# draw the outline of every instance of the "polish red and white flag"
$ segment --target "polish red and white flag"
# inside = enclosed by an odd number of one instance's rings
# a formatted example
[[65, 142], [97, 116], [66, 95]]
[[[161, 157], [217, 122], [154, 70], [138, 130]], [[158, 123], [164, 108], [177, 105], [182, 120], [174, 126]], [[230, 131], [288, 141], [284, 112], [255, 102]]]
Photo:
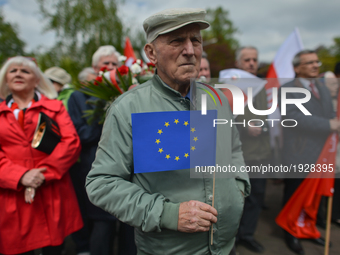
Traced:
[[134, 61], [136, 61], [137, 58], [136, 57], [131, 43], [129, 37], [126, 37], [124, 51], [124, 56], [127, 58], [125, 64], [126, 66], [130, 67]]
[[[267, 74], [267, 84], [265, 85], [267, 96], [268, 108], [271, 108], [273, 99], [273, 88], [278, 88], [282, 85], [294, 79], [295, 74], [292, 62], [295, 55], [299, 52], [304, 49], [303, 45], [298, 28], [295, 28], [294, 30], [287, 38], [280, 47], [275, 56], [273, 63], [271, 64]], [[279, 136], [280, 138], [280, 128], [277, 123], [270, 127], [270, 135], [271, 143], [272, 147], [275, 147]], [[269, 119], [281, 119], [279, 108], [277, 108], [276, 111], [268, 116]]]
[[304, 49], [303, 45], [298, 28], [295, 28], [294, 30], [283, 43], [280, 47], [275, 56], [274, 60], [269, 69], [266, 78], [272, 78], [267, 80], [268, 82], [265, 87], [266, 87], [268, 99], [268, 104], [271, 105], [272, 99], [272, 87], [278, 87], [289, 81], [288, 79], [293, 79], [295, 76], [295, 74], [292, 63], [294, 56], [299, 52]]

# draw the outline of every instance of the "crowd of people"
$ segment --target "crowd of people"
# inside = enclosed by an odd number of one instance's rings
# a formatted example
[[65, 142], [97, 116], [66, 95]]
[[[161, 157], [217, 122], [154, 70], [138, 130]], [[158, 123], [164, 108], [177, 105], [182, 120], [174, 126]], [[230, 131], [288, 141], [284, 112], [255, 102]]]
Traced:
[[[33, 58], [18, 56], [8, 59], [0, 69], [0, 93], [2, 100], [0, 107], [0, 222], [0, 254], [22, 254], [33, 255], [37, 248], [45, 255], [62, 255], [65, 237], [71, 235], [78, 255], [113, 255], [114, 239], [118, 237], [118, 254], [235, 254], [235, 246], [242, 245], [254, 252], [261, 253], [266, 248], [253, 237], [261, 211], [265, 207], [264, 200], [266, 185], [266, 178], [249, 178], [247, 173], [240, 173], [232, 178], [190, 178], [190, 169], [134, 174], [133, 126], [131, 115], [145, 112], [178, 111], [188, 111], [193, 106], [190, 83], [191, 78], [203, 77], [207, 84], [211, 79], [208, 57], [203, 51], [201, 31], [209, 27], [203, 9], [172, 9], [151, 15], [143, 24], [147, 40], [144, 50], [149, 61], [156, 66], [156, 73], [152, 79], [125, 93], [113, 102], [107, 113], [104, 125], [95, 121], [90, 125], [84, 112], [96, 106], [86, 103], [98, 99], [73, 89], [71, 77], [66, 70], [56, 66], [49, 68], [43, 73]], [[340, 62], [333, 72], [319, 73], [320, 62], [315, 51], [303, 50], [291, 61], [297, 78], [281, 87], [305, 88], [311, 92], [311, 99], [303, 106], [313, 115], [305, 116], [295, 104], [287, 105], [285, 119], [295, 119], [300, 124], [295, 128], [283, 128], [283, 144], [281, 150], [282, 165], [315, 164], [329, 134], [340, 131], [340, 121], [335, 118], [339, 85], [337, 80], [340, 76]], [[254, 118], [264, 120], [268, 117], [255, 115], [246, 105], [244, 115], [238, 115], [234, 121], [251, 123], [247, 126], [218, 126], [216, 145], [216, 165], [260, 166], [272, 163], [273, 154], [268, 130], [251, 122]], [[84, 85], [96, 78], [104, 66], [109, 71], [120, 67], [119, 54], [112, 45], [100, 46], [92, 58], [92, 67], [86, 67], [78, 74], [78, 81]], [[258, 69], [258, 50], [251, 45], [237, 49], [235, 67], [256, 76]], [[59, 142], [48, 152], [34, 145], [43, 114], [48, 116], [40, 140], [47, 139], [50, 129], [59, 136]], [[221, 106], [208, 99], [208, 109], [217, 109], [219, 119], [234, 119], [227, 99], [221, 91], [216, 90]], [[302, 178], [284, 179], [284, 205], [304, 179]], [[298, 238], [285, 230], [285, 240], [288, 248], [297, 254], [305, 254]], [[262, 88], [252, 101], [258, 110], [268, 110], [266, 89]], [[332, 221], [340, 227], [340, 212], [339, 203], [334, 203]], [[339, 202], [340, 184], [336, 178], [334, 200]], [[200, 98], [206, 87], [197, 83], [196, 98]], [[323, 237], [310, 240], [319, 245], [326, 245]], [[300, 93], [288, 93], [287, 98], [300, 98]], [[321, 212], [318, 223], [322, 225], [325, 219]]]

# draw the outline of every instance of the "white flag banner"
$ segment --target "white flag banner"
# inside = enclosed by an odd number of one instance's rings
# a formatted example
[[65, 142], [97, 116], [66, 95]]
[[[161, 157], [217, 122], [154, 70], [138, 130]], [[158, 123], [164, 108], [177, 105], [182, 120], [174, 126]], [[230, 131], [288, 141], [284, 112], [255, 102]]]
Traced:
[[[255, 97], [263, 88], [267, 82], [267, 81], [256, 76], [250, 73], [240, 69], [226, 69], [219, 72], [219, 83], [224, 84], [233, 85], [241, 89], [246, 96], [247, 99], [248, 97], [248, 88], [252, 88], [252, 97]], [[247, 101], [245, 101], [245, 106], [247, 105]]]
[[[298, 28], [295, 28], [294, 30], [287, 38], [280, 47], [275, 56], [274, 60], [269, 69], [267, 74], [268, 82], [266, 85], [267, 98], [268, 104], [268, 108], [270, 108], [272, 104], [272, 91], [273, 87], [278, 87], [288, 82], [294, 78], [295, 74], [292, 62], [295, 55], [299, 52], [304, 49], [303, 45]], [[280, 127], [275, 123], [274, 127], [270, 127], [271, 143], [274, 148], [276, 137], [280, 136]], [[281, 117], [278, 107], [277, 110], [268, 117], [271, 119], [280, 119]]]

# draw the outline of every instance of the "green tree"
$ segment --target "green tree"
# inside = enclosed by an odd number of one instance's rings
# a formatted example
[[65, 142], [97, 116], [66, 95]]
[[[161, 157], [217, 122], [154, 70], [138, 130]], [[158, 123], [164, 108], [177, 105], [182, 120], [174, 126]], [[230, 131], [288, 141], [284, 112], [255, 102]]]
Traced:
[[238, 41], [233, 37], [238, 30], [234, 26], [232, 21], [229, 18], [229, 12], [221, 7], [217, 7], [216, 9], [208, 9], [207, 11], [206, 20], [210, 23], [210, 27], [202, 32], [204, 43], [204, 49], [208, 55], [212, 77], [218, 77], [219, 71], [228, 68], [234, 67], [235, 59], [235, 51], [239, 45]]
[[331, 46], [330, 50], [331, 50], [335, 57], [337, 62], [339, 62], [340, 60], [340, 37], [335, 37], [337, 38], [333, 38], [334, 44], [335, 45]]
[[18, 30], [16, 26], [16, 25], [9, 24], [11, 23], [5, 21], [3, 15], [2, 11], [0, 11], [0, 64], [2, 64], [7, 58], [12, 57], [18, 55], [24, 55], [24, 50], [25, 42], [23, 41], [17, 36]]
[[321, 74], [323, 72], [330, 71], [334, 71], [334, 70], [336, 63], [340, 61], [340, 37], [335, 37], [334, 39], [333, 37], [334, 44], [327, 48], [328, 47], [321, 46], [316, 49], [319, 58], [322, 63], [320, 70]]
[[238, 30], [234, 27], [233, 23], [229, 18], [229, 11], [225, 10], [221, 7], [217, 7], [216, 9], [207, 9], [206, 20], [212, 25], [207, 29], [203, 31], [203, 36], [205, 40], [217, 39], [217, 43], [225, 43], [229, 44], [231, 48], [235, 50], [238, 46], [238, 41], [233, 37]]
[[335, 57], [331, 52], [329, 48], [321, 47], [319, 47], [316, 51], [320, 61], [322, 62], [322, 66], [320, 68], [320, 73], [322, 73], [328, 71], [333, 71], [336, 62], [336, 58]]
[[[92, 58], [93, 53], [102, 45], [111, 45], [115, 46], [117, 50], [121, 52], [124, 32], [123, 25], [117, 14], [118, 10], [117, 0], [37, 0], [40, 8], [40, 11], [47, 23], [44, 31], [55, 31], [57, 36], [57, 41], [55, 46], [48, 52], [42, 55], [39, 59], [39, 63], [43, 68], [53, 65], [58, 65], [69, 71], [74, 78], [74, 73], [78, 73], [82, 67], [91, 66]], [[66, 66], [71, 66], [74, 70], [66, 69]]]

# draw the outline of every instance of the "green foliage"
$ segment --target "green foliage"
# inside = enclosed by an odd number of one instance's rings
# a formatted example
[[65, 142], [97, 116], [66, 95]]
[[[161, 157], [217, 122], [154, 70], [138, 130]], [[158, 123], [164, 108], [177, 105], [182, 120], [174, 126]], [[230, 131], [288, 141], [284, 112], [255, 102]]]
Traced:
[[233, 37], [238, 30], [234, 27], [233, 23], [229, 18], [229, 12], [221, 7], [217, 7], [216, 9], [208, 9], [207, 11], [206, 20], [212, 25], [207, 29], [202, 31], [205, 52], [208, 54], [208, 58], [210, 65], [211, 73], [212, 77], [218, 77], [219, 71], [228, 68], [234, 67], [235, 57], [235, 51], [239, 45], [238, 41]]
[[216, 9], [207, 9], [206, 20], [212, 25], [207, 29], [203, 31], [203, 36], [204, 40], [210, 40], [214, 38], [217, 38], [217, 43], [222, 44], [228, 44], [231, 49], [235, 51], [238, 46], [238, 41], [233, 37], [238, 30], [234, 27], [233, 23], [229, 18], [229, 11], [225, 10], [221, 7], [217, 7]]
[[[137, 51], [139, 55], [142, 50], [144, 50], [144, 46], [147, 42], [144, 30], [138, 30], [137, 32], [133, 33], [128, 32], [130, 40], [133, 48], [136, 53]], [[141, 58], [141, 57], [136, 55], [137, 58]]]
[[333, 38], [334, 44], [332, 45], [328, 48], [324, 47], [320, 47], [317, 51], [318, 56], [321, 62], [322, 62], [322, 66], [320, 68], [320, 73], [328, 71], [334, 71], [335, 66], [337, 62], [340, 62], [340, 37], [335, 37], [337, 38]]
[[204, 48], [204, 49], [208, 55], [209, 63], [210, 63], [211, 77], [218, 77], [219, 75], [219, 71], [223, 70], [224, 69], [232, 68], [234, 67], [235, 59], [235, 51], [231, 49], [229, 44], [225, 43], [218, 43], [216, 44], [209, 45], [205, 47]]
[[335, 37], [337, 38], [333, 38], [334, 44], [330, 49], [333, 53], [335, 57], [337, 62], [339, 62], [340, 60], [340, 37]]
[[322, 65], [320, 68], [320, 73], [322, 73], [328, 71], [332, 71], [334, 70], [335, 62], [336, 64], [336, 59], [334, 55], [332, 55], [330, 50], [326, 48], [321, 48], [323, 49], [319, 49], [317, 52], [319, 59], [322, 63]]
[[[73, 82], [77, 81], [77, 77], [79, 73], [85, 66], [84, 67], [84, 62], [76, 60], [78, 59], [76, 58], [72, 58], [72, 57], [65, 54], [61, 49], [62, 45], [61, 47], [60, 43], [52, 47], [48, 52], [40, 53], [37, 52], [35, 53], [39, 66], [43, 71], [53, 66], [58, 66], [64, 69], [72, 76]], [[80, 56], [79, 59], [81, 58]], [[90, 66], [92, 65], [87, 65]]]
[[59, 66], [65, 69], [76, 79], [77, 75], [82, 68], [91, 66], [93, 53], [102, 45], [114, 45], [119, 52], [123, 50], [122, 45], [125, 32], [121, 21], [117, 14], [118, 11], [117, 0], [38, 0], [40, 11], [47, 23], [44, 31], [55, 31], [57, 35], [57, 41], [54, 47], [44, 54], [38, 59], [39, 63], [43, 69], [53, 66]]
[[5, 63], [3, 62], [7, 60], [7, 58], [12, 57], [18, 55], [24, 55], [24, 50], [25, 42], [18, 38], [17, 34], [18, 30], [16, 26], [11, 24], [10, 23], [5, 21], [4, 18], [2, 11], [0, 11], [0, 64]]
[[94, 105], [94, 109], [88, 110], [84, 112], [84, 117], [86, 117], [89, 125], [91, 125], [94, 121], [98, 121], [101, 125], [105, 119], [107, 109], [111, 104], [118, 96], [122, 94], [112, 83], [102, 76], [102, 81], [88, 82], [84, 85], [77, 82], [74, 83], [75, 88], [81, 92], [90, 96], [98, 98], [95, 100], [91, 100], [86, 103]]

